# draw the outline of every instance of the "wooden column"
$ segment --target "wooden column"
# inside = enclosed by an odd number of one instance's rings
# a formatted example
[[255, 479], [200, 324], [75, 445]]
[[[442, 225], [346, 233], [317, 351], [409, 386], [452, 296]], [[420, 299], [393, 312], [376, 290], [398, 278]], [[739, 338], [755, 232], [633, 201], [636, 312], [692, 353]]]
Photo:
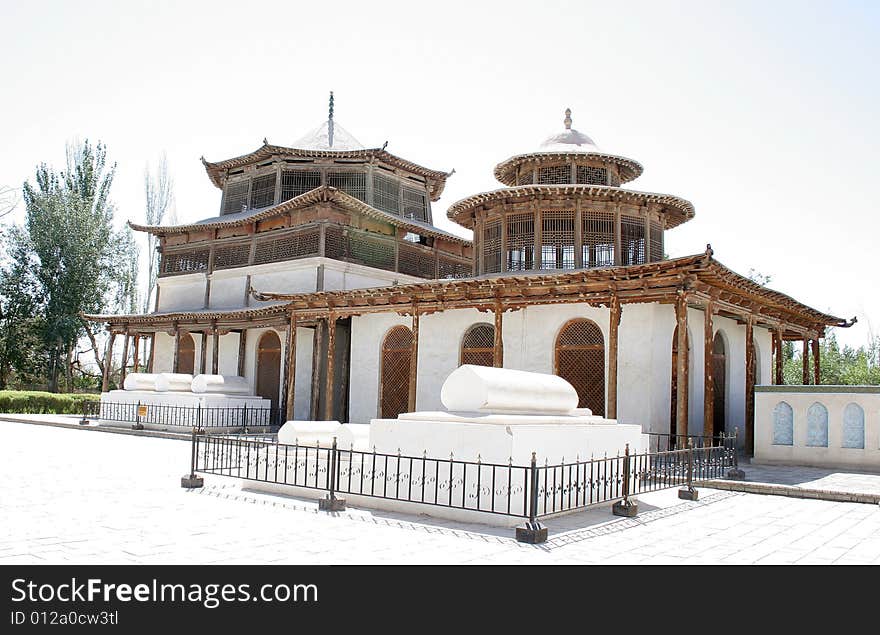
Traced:
[[156, 336], [155, 332], [150, 335], [149, 341], [150, 343], [150, 348], [147, 365], [147, 373], [153, 373], [154, 362], [155, 356], [155, 342]]
[[784, 343], [782, 331], [781, 329], [777, 329], [776, 333], [777, 349], [777, 353], [775, 361], [775, 381], [776, 385], [784, 385], [783, 356], [783, 345]]
[[322, 361], [321, 351], [323, 343], [323, 322], [319, 320], [314, 327], [313, 342], [312, 377], [311, 389], [310, 420], [317, 420], [319, 416], [318, 410], [320, 397], [320, 377]]
[[676, 379], [677, 383], [676, 418], [676, 435], [688, 435], [688, 413], [689, 361], [688, 338], [687, 298], [685, 292], [680, 292], [676, 302], [676, 318], [678, 330], [677, 339], [677, 352]]
[[106, 354], [105, 355], [102, 382], [102, 392], [107, 392], [109, 389], [109, 382], [112, 369], [113, 346], [116, 335], [115, 333], [111, 331], [109, 337]]
[[207, 369], [207, 349], [208, 333], [210, 332], [206, 330], [201, 332], [200, 339], [200, 356], [199, 373], [206, 373]]
[[324, 420], [328, 421], [333, 420], [334, 414], [334, 384], [335, 362], [336, 315], [331, 313], [327, 319], [327, 347], [325, 385], [324, 408]]
[[607, 418], [612, 419], [617, 419], [617, 394], [618, 372], [618, 334], [621, 315], [621, 307], [618, 296], [613, 294], [610, 306], [608, 374], [607, 387], [608, 394], [607, 399]]
[[245, 375], [245, 365], [246, 343], [246, 339], [247, 329], [242, 329], [239, 333], [239, 343], [237, 363], [237, 371], [238, 375], [244, 377]]
[[128, 354], [130, 335], [126, 329], [124, 336], [124, 340], [122, 362], [121, 369], [120, 384], [119, 388], [123, 389], [126, 376]]
[[133, 342], [134, 346], [133, 353], [133, 373], [138, 373], [139, 369], [139, 362], [140, 334], [136, 333], [133, 337]]
[[753, 334], [753, 319], [750, 315], [746, 322], [746, 335], [745, 350], [746, 354], [745, 373], [745, 438], [744, 440], [746, 452], [751, 456], [754, 452], [754, 390], [755, 368], [755, 352]]
[[810, 385], [809, 353], [809, 339], [805, 337], [802, 343], [802, 381], [803, 385]]
[[714, 349], [714, 327], [713, 322], [714, 304], [711, 300], [706, 303], [704, 311], [704, 437], [710, 440], [714, 433]]
[[172, 372], [177, 373], [179, 369], [179, 355], [180, 333], [180, 329], [175, 325], [174, 334], [174, 341], [172, 355]]
[[497, 368], [503, 368], [503, 309], [500, 304], [496, 304], [494, 315], [494, 330], [493, 353], [493, 366]]
[[821, 385], [820, 368], [820, 347], [818, 338], [811, 340], [812, 348], [813, 379], [814, 385]]
[[408, 407], [408, 412], [414, 412], [416, 408], [417, 381], [418, 361], [419, 335], [419, 315], [416, 307], [414, 307], [412, 317], [412, 328], [413, 338], [412, 353], [410, 361], [409, 384]]
[[212, 334], [212, 361], [211, 368], [212, 374], [217, 375], [219, 372], [219, 330], [215, 327]]
[[287, 353], [285, 361], [284, 373], [285, 381], [285, 415], [287, 421], [294, 420], [296, 361], [296, 315], [294, 312], [291, 316], [287, 340]]

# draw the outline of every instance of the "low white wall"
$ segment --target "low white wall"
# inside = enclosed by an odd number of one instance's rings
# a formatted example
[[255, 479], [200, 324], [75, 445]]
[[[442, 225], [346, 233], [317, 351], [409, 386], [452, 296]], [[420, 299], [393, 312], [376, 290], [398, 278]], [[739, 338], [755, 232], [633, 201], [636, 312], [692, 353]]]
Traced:
[[[880, 471], [880, 387], [868, 386], [758, 386], [755, 395], [755, 462], [838, 468], [852, 468]], [[817, 442], [818, 436], [808, 430], [808, 413], [813, 404], [820, 404], [827, 412], [827, 446], [808, 445]], [[851, 403], [860, 408], [863, 416], [863, 448], [843, 446], [852, 445], [855, 438], [850, 427], [848, 434], [844, 428], [844, 414]], [[792, 433], [789, 439], [785, 431], [787, 419], [785, 407], [785, 403], [790, 409]], [[814, 413], [822, 414], [822, 408], [815, 408]], [[860, 411], [851, 407], [850, 413]], [[820, 422], [821, 418], [814, 417], [814, 421]]]

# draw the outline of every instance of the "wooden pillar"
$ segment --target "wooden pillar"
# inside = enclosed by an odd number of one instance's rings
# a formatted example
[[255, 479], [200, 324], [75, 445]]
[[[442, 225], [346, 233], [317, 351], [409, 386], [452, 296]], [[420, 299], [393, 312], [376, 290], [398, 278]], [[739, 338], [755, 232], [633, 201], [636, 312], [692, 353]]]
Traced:
[[156, 334], [155, 332], [150, 335], [149, 341], [150, 343], [150, 347], [147, 365], [147, 373], [153, 373], [155, 354], [155, 346]]
[[237, 363], [237, 375], [244, 377], [245, 375], [245, 365], [246, 343], [246, 339], [247, 329], [242, 329], [239, 333], [239, 343]]
[[802, 381], [803, 385], [810, 385], [809, 353], [809, 339], [805, 337], [802, 342]]
[[813, 381], [814, 385], [821, 385], [820, 368], [820, 347], [818, 338], [811, 340], [812, 346]]
[[493, 366], [497, 368], [503, 368], [503, 309], [500, 304], [496, 304], [494, 315], [494, 330], [493, 353]]
[[179, 327], [175, 326], [174, 333], [174, 341], [172, 355], [172, 372], [177, 373], [179, 369], [179, 353], [180, 335], [180, 331]]
[[310, 420], [317, 420], [319, 416], [318, 409], [320, 397], [320, 377], [322, 361], [321, 351], [323, 343], [323, 322], [319, 320], [314, 327], [313, 342], [312, 377], [311, 391]]
[[688, 336], [687, 298], [685, 293], [681, 292], [676, 300], [676, 317], [678, 330], [677, 339], [677, 361], [676, 370], [677, 392], [676, 426], [675, 435], [688, 435], [688, 413], [689, 361]]
[[109, 382], [112, 369], [113, 346], [116, 335], [115, 333], [111, 331], [109, 337], [106, 354], [105, 355], [102, 382], [102, 392], [107, 392], [109, 389]]
[[714, 358], [714, 326], [713, 322], [714, 304], [711, 300], [706, 303], [704, 311], [704, 437], [710, 440], [714, 433]]
[[613, 294], [610, 306], [609, 337], [608, 375], [607, 386], [608, 393], [607, 400], [607, 418], [612, 419], [617, 419], [617, 392], [618, 370], [618, 334], [621, 315], [621, 307], [618, 296]]
[[408, 412], [415, 412], [416, 406], [418, 358], [419, 338], [419, 316], [417, 308], [413, 307], [412, 326], [413, 339], [412, 352], [410, 361], [409, 384], [408, 407]]
[[126, 376], [128, 354], [130, 335], [127, 329], [124, 335], [124, 340], [122, 362], [121, 369], [120, 384], [119, 388], [123, 389]]
[[754, 451], [754, 404], [755, 352], [753, 334], [753, 317], [749, 316], [746, 322], [746, 335], [745, 350], [746, 354], [745, 373], [745, 437], [744, 442], [746, 451], [749, 455], [753, 455]]
[[784, 360], [783, 345], [784, 343], [782, 331], [781, 329], [777, 329], [776, 333], [777, 351], [775, 362], [775, 381], [776, 385], [784, 385], [784, 377], [783, 364]]
[[139, 369], [139, 362], [140, 334], [136, 333], [133, 337], [133, 342], [134, 346], [133, 353], [133, 373], [138, 373]]
[[294, 420], [295, 390], [296, 360], [296, 314], [292, 312], [291, 316], [287, 340], [287, 353], [284, 370], [285, 384], [285, 416], [287, 421]]
[[327, 348], [325, 384], [324, 413], [324, 420], [333, 420], [334, 414], [334, 394], [335, 352], [336, 326], [337, 318], [335, 314], [331, 313], [327, 319]]
[[206, 373], [207, 367], [207, 349], [208, 331], [202, 331], [200, 335], [200, 352], [199, 373]]
[[217, 375], [219, 372], [219, 330], [215, 327], [212, 334], [212, 359], [211, 370], [212, 374]]

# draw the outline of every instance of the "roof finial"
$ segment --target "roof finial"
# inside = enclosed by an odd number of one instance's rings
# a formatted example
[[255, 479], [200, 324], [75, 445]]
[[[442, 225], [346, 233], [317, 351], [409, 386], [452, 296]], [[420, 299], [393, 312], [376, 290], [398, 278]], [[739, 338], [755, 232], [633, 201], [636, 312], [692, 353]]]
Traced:
[[333, 120], [334, 106], [334, 98], [333, 91], [330, 91], [329, 105], [328, 128], [328, 145], [331, 149], [333, 146], [334, 124]]
[[571, 110], [570, 108], [566, 108], [565, 113], [564, 125], [567, 130], [571, 129], [572, 122], [571, 115]]

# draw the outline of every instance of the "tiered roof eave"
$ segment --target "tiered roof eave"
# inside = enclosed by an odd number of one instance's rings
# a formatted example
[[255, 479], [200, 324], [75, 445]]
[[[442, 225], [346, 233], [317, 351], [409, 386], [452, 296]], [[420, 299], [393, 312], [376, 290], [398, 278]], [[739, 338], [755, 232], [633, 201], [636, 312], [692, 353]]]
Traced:
[[530, 162], [545, 162], [562, 160], [569, 161], [576, 161], [588, 159], [593, 159], [613, 163], [618, 166], [621, 182], [626, 183], [639, 177], [643, 172], [643, 166], [635, 160], [622, 156], [601, 152], [586, 152], [573, 150], [571, 151], [542, 151], [515, 155], [497, 164], [494, 169], [494, 177], [500, 182], [509, 186], [516, 185], [516, 170], [520, 165]]

